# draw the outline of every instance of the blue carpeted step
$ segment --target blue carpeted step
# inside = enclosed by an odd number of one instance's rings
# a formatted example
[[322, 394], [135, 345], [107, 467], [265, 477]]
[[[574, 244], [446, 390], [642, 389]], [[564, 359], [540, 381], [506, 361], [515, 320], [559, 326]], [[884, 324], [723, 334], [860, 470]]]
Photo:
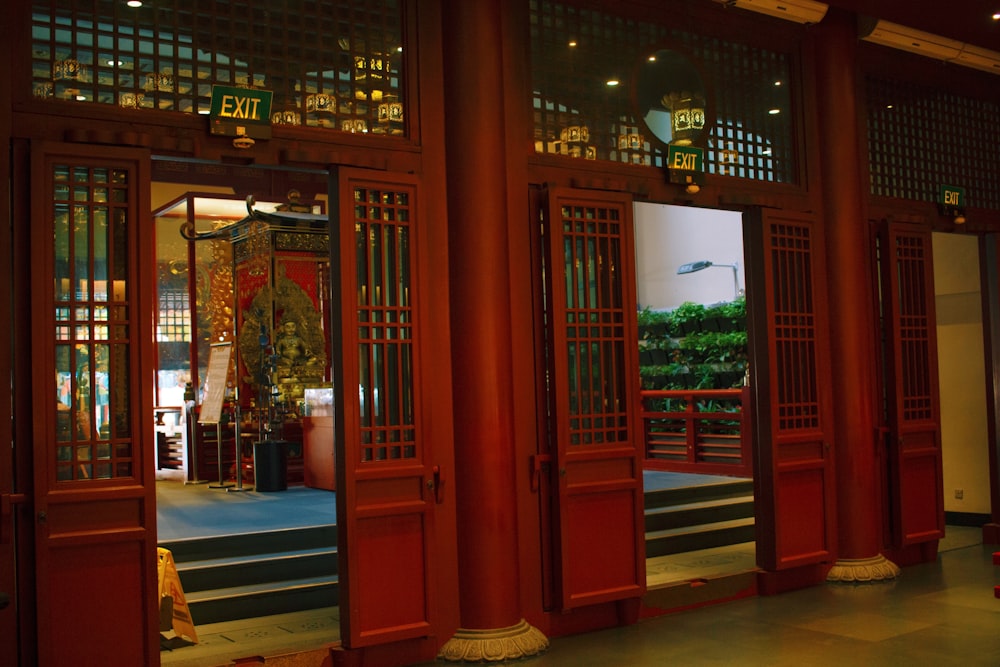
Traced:
[[339, 606], [338, 576], [295, 579], [285, 581], [193, 592], [185, 597], [195, 625], [200, 625], [321, 608]]
[[645, 529], [647, 533], [661, 530], [674, 529], [737, 519], [754, 518], [754, 499], [752, 495], [716, 499], [700, 502], [674, 505], [649, 509], [645, 513]]
[[755, 541], [755, 527], [753, 518], [718, 522], [710, 524], [650, 532], [646, 532], [646, 557], [648, 558]]
[[158, 545], [171, 551], [175, 563], [190, 561], [282, 552], [289, 549], [310, 549], [336, 546], [337, 540], [337, 525], [327, 525], [281, 529], [265, 531], [237, 533], [204, 537], [182, 538], [163, 542]]
[[647, 489], [644, 494], [644, 507], [648, 509], [672, 505], [685, 504], [753, 494], [753, 480], [734, 478], [726, 481], [715, 481], [680, 487], [652, 489]]
[[195, 561], [184, 561], [176, 565], [185, 593], [211, 589], [228, 588], [261, 583], [336, 575], [338, 571], [337, 547], [323, 547], [321, 548], [292, 550], [270, 554], [251, 554], [243, 556], [218, 558]]

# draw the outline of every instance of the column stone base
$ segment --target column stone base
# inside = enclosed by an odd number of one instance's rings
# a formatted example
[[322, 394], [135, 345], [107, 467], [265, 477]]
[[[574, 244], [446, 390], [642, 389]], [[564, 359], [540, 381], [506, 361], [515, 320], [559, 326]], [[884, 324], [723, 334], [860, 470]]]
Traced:
[[496, 662], [521, 659], [544, 652], [549, 647], [549, 641], [545, 635], [522, 619], [520, 623], [506, 628], [482, 630], [459, 629], [453, 637], [446, 642], [439, 652], [438, 658], [449, 661], [480, 662]]
[[868, 583], [895, 579], [900, 573], [900, 568], [880, 554], [874, 557], [861, 559], [841, 559], [836, 562], [826, 577], [828, 582], [843, 583]]

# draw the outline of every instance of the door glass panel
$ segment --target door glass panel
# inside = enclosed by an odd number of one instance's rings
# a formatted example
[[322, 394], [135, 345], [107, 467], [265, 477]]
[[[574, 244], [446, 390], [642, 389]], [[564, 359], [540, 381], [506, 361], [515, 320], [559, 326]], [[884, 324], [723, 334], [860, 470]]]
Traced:
[[58, 165], [53, 168], [53, 182], [54, 336], [56, 433], [52, 464], [56, 481], [94, 480], [133, 475], [132, 459], [128, 307], [124, 303], [130, 273], [128, 224], [129, 182], [125, 170], [92, 169], [70, 165]]
[[566, 289], [566, 334], [569, 444], [574, 445], [597, 445], [617, 442], [627, 437], [626, 427], [624, 321], [620, 280], [621, 248], [620, 241], [621, 227], [617, 209], [610, 208], [577, 206], [564, 206], [561, 210]]
[[405, 193], [359, 188], [355, 192], [355, 231], [357, 258], [359, 362], [359, 389], [362, 436], [362, 461], [373, 461], [415, 458], [418, 452], [414, 438], [412, 323], [410, 292], [409, 196]]

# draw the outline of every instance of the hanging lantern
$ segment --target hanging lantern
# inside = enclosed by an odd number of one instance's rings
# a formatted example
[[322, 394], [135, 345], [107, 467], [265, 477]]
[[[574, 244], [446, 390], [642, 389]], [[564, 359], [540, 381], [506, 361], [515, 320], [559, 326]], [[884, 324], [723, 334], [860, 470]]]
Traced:
[[690, 145], [705, 126], [705, 101], [703, 96], [685, 91], [678, 93], [669, 93], [663, 96], [662, 103], [670, 112], [671, 124], [672, 143], [678, 145]]

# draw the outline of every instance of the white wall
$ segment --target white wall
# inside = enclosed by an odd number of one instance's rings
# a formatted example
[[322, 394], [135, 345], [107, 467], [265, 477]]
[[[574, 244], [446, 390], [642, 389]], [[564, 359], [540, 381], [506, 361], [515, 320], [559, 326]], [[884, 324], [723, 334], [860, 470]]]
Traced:
[[[944, 495], [945, 511], [985, 514], [990, 513], [990, 492], [986, 398], [986, 388], [978, 241], [976, 237], [954, 234], [934, 233], [933, 242], [940, 388]], [[962, 490], [963, 499], [956, 499], [956, 490]]]
[[636, 203], [634, 208], [637, 276], [637, 295], [640, 309], [667, 310], [675, 308], [685, 301], [707, 304], [733, 300], [736, 294], [733, 269], [726, 267], [711, 267], [696, 273], [677, 275], [677, 269], [681, 265], [705, 259], [717, 264], [738, 264], [737, 277], [740, 290], [745, 290], [745, 282], [742, 227], [742, 214], [735, 212], [648, 203]]

